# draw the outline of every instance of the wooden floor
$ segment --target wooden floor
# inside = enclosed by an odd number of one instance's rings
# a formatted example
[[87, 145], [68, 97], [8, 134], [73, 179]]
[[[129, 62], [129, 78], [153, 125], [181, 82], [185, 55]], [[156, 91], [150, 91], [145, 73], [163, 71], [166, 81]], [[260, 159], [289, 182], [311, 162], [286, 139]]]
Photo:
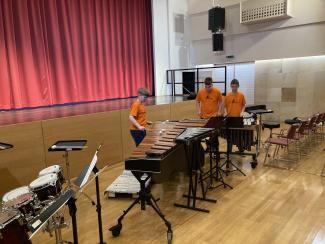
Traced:
[[[259, 157], [260, 165], [252, 171], [248, 162], [249, 158], [245, 158], [240, 165], [247, 174], [246, 178], [235, 172], [225, 180], [233, 186], [234, 190], [219, 188], [209, 192], [209, 196], [218, 200], [216, 204], [210, 203], [198, 204], [211, 210], [210, 214], [191, 211], [174, 207], [172, 203], [184, 201], [181, 197], [186, 188], [186, 180], [184, 176], [178, 175], [169, 182], [153, 186], [153, 192], [156, 197], [160, 197], [159, 205], [167, 218], [172, 222], [174, 235], [173, 243], [291, 243], [325, 243], [325, 178], [320, 176], [325, 164], [325, 142], [313, 150], [311, 154], [301, 160], [295, 170], [286, 170], [267, 167], [263, 167], [261, 162], [264, 157], [263, 153]], [[141, 211], [138, 205], [124, 219], [121, 235], [115, 239], [107, 229], [115, 224], [118, 217], [127, 206], [131, 203], [131, 199], [112, 199], [106, 200], [102, 198], [104, 235], [105, 241], [112, 244], [133, 243], [166, 243], [166, 227], [149, 207], [146, 211]], [[81, 196], [77, 201], [78, 211], [78, 226], [80, 243], [98, 243], [96, 210], [85, 197]], [[100, 179], [102, 197], [105, 189], [122, 171], [124, 167], [123, 162], [108, 168], [102, 175]], [[55, 243], [54, 237], [50, 238], [47, 233], [39, 233], [33, 239], [33, 243]], [[86, 192], [95, 199], [95, 186], [90, 184]], [[72, 239], [71, 228], [64, 232], [65, 239]]]

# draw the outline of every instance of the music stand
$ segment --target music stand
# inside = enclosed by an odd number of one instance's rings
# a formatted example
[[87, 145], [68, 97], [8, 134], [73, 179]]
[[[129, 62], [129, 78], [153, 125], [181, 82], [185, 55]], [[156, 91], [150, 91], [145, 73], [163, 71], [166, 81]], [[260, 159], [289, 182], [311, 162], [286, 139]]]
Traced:
[[66, 167], [67, 171], [68, 185], [71, 186], [71, 181], [69, 155], [69, 151], [79, 151], [85, 148], [85, 146], [87, 142], [87, 140], [62, 140], [54, 143], [54, 144], [47, 150], [51, 152], [60, 151], [64, 151], [64, 155], [63, 156], [65, 159]]
[[0, 142], [0, 150], [6, 150], [14, 147], [13, 146], [13, 145], [5, 143]]
[[[226, 137], [227, 144], [226, 161], [221, 165], [221, 169], [225, 164], [226, 166], [226, 170], [223, 170], [224, 172], [229, 173], [233, 172], [238, 171], [245, 176], [247, 175], [239, 168], [239, 167], [234, 164], [230, 158], [231, 148], [229, 147], [231, 143], [230, 136], [230, 129], [232, 128], [236, 128], [236, 129], [240, 128], [244, 128], [244, 126], [243, 117], [226, 117], [225, 119]], [[231, 165], [236, 169], [234, 170], [229, 170], [230, 166]]]
[[8, 144], [6, 143], [0, 142], [0, 151], [1, 151], [13, 148], [13, 145], [12, 144]]
[[[216, 137], [216, 143], [215, 150], [212, 149], [213, 147], [210, 142], [209, 156], [210, 158], [210, 170], [204, 174], [208, 174], [202, 179], [204, 180], [208, 178], [210, 179], [210, 184], [208, 188], [210, 189], [214, 189], [223, 186], [224, 188], [228, 187], [233, 190], [233, 187], [228, 184], [224, 181], [222, 173], [223, 171], [220, 165], [220, 160], [219, 143], [218, 139], [219, 135], [219, 131], [225, 124], [225, 117], [221, 116], [216, 116], [218, 117], [211, 117], [208, 121], [204, 126], [206, 128], [215, 128], [217, 132]], [[213, 186], [213, 179], [221, 183], [219, 185]], [[212, 164], [212, 160], [214, 159], [216, 160], [216, 164], [213, 168]], [[214, 178], [214, 174], [215, 172], [215, 176]], [[209, 143], [208, 140], [207, 143]]]
[[92, 172], [96, 175], [94, 175], [96, 187], [96, 204], [91, 200], [93, 205], [96, 205], [96, 209], [98, 217], [98, 222], [99, 240], [99, 244], [106, 244], [103, 240], [102, 222], [101, 205], [100, 200], [99, 179], [99, 171], [97, 167], [96, 168], [97, 159], [98, 159], [97, 155], [102, 145], [102, 143], [97, 149], [90, 164], [85, 165], [83, 169], [78, 177], [74, 182], [74, 183], [79, 189], [79, 191], [81, 191], [88, 185], [91, 180], [88, 182], [91, 172]]
[[[64, 151], [64, 153], [63, 157], [65, 158], [67, 171], [68, 181], [68, 188], [71, 188], [70, 168], [69, 155], [69, 151], [79, 151], [86, 147], [85, 146], [87, 142], [87, 140], [60, 140], [62, 141], [58, 141], [51, 146], [48, 150], [49, 152]], [[78, 236], [77, 223], [76, 214], [77, 210], [76, 203], [75, 203], [77, 199], [75, 197], [71, 197], [68, 201], [67, 204], [69, 207], [69, 213], [71, 217], [72, 221], [73, 233], [74, 244], [78, 244]]]

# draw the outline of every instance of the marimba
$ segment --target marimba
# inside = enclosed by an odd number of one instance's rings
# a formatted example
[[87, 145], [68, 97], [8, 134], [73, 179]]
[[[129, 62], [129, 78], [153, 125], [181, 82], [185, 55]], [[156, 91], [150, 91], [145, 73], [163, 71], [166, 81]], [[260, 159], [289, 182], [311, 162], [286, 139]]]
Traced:
[[[141, 207], [141, 210], [145, 210], [146, 205], [151, 206], [164, 222], [167, 228], [167, 238], [169, 244], [172, 240], [172, 227], [170, 222], [165, 217], [158, 206], [157, 201], [152, 195], [150, 189], [146, 187], [146, 183], [153, 173], [156, 176], [164, 175], [166, 180], [175, 169], [185, 168], [186, 163], [186, 155], [183, 144], [177, 144], [174, 142], [176, 137], [187, 128], [196, 127], [202, 127], [205, 123], [205, 121], [199, 120], [184, 120], [182, 121], [172, 121], [156, 122], [147, 129], [146, 137], [132, 153], [129, 159], [125, 160], [125, 169], [131, 171], [140, 184], [140, 189], [138, 198], [128, 207], [118, 219], [117, 224], [109, 229], [112, 232], [113, 236], [118, 236], [122, 228], [122, 220], [127, 214], [136, 204], [140, 203]], [[153, 180], [157, 182], [157, 177]]]
[[132, 153], [130, 157], [125, 162], [125, 170], [138, 171], [152, 173], [160, 173], [154, 175], [153, 180], [156, 182], [160, 182], [169, 178], [172, 173], [176, 171], [187, 171], [187, 162], [184, 147], [184, 145], [175, 143], [176, 137], [187, 128], [196, 127], [203, 127], [207, 121], [198, 119], [196, 120], [166, 121], [153, 123], [147, 130], [146, 137]]

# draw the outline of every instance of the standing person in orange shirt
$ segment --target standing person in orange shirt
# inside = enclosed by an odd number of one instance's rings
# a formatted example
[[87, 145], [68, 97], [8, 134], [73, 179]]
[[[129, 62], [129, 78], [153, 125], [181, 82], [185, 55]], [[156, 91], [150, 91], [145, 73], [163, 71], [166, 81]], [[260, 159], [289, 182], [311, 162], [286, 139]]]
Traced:
[[[233, 79], [231, 82], [231, 87], [232, 91], [227, 94], [225, 98], [224, 105], [225, 103], [225, 116], [234, 117], [238, 117], [242, 116], [245, 110], [246, 102], [244, 94], [238, 91], [239, 85], [239, 83], [237, 79]], [[227, 146], [229, 152], [230, 150], [231, 153], [233, 144], [230, 142]], [[243, 148], [239, 145], [238, 144], [238, 148], [240, 152], [243, 152]]]
[[223, 106], [222, 103], [222, 96], [220, 90], [217, 88], [213, 87], [212, 81], [212, 77], [207, 77], [204, 82], [205, 86], [205, 88], [200, 89], [197, 96], [196, 101], [197, 112], [200, 118], [210, 118], [216, 116], [221, 115], [221, 111]]
[[233, 79], [231, 82], [231, 87], [232, 91], [227, 94], [225, 98], [225, 115], [231, 117], [241, 117], [245, 110], [246, 102], [244, 94], [238, 91], [239, 85], [239, 83], [237, 79]]
[[129, 119], [131, 123], [130, 132], [133, 139], [137, 147], [139, 145], [146, 135], [146, 127], [148, 123], [147, 120], [146, 115], [146, 111], [144, 103], [145, 103], [146, 99], [149, 95], [149, 93], [146, 89], [142, 88], [138, 88], [138, 96], [136, 101], [134, 101], [131, 107], [130, 113], [129, 115]]

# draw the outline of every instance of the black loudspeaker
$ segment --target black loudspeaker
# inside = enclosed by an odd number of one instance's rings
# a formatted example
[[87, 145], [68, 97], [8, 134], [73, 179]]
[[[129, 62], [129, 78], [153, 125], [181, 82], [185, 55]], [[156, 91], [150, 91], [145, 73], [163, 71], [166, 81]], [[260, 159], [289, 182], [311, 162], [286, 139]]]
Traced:
[[214, 53], [216, 51], [223, 51], [223, 34], [221, 33], [213, 33], [212, 36], [212, 43]]
[[183, 90], [183, 94], [192, 94], [190, 93], [195, 92], [195, 72], [182, 72], [182, 80]]
[[216, 7], [209, 10], [209, 30], [213, 32], [216, 32], [220, 30], [224, 30], [225, 28], [225, 8], [217, 7]]

